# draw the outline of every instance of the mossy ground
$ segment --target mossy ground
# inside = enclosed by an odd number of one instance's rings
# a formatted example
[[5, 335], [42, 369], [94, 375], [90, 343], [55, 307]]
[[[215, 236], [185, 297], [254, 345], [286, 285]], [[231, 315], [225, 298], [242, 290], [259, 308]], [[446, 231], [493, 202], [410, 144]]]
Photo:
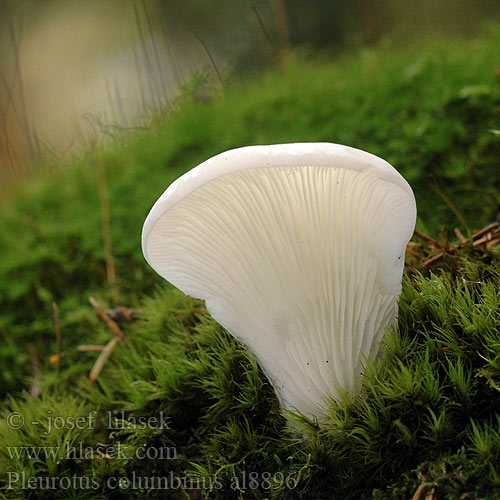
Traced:
[[[416, 259], [408, 269], [401, 297], [398, 329], [385, 340], [382, 359], [366, 371], [362, 397], [332, 405], [324, 426], [295, 417], [293, 426], [287, 425], [271, 388], [252, 357], [205, 313], [202, 303], [186, 297], [158, 279], [141, 258], [140, 233], [145, 214], [165, 187], [180, 174], [215, 153], [247, 144], [305, 141], [340, 142], [376, 153], [394, 164], [414, 187], [419, 211], [418, 227], [434, 236], [449, 237], [456, 225], [466, 234], [496, 219], [500, 203], [500, 140], [493, 131], [500, 127], [500, 88], [497, 65], [500, 60], [500, 30], [494, 27], [476, 41], [430, 41], [401, 49], [392, 41], [371, 49], [361, 49], [334, 60], [293, 55], [280, 67], [243, 82], [233, 82], [208, 105], [184, 98], [175, 113], [149, 130], [118, 137], [108, 146], [92, 148], [63, 168], [28, 183], [2, 203], [0, 227], [0, 366], [0, 390], [5, 396], [0, 423], [0, 498], [199, 498], [410, 499], [421, 485], [421, 500], [434, 488], [438, 499], [500, 498], [500, 254], [496, 251], [481, 252], [467, 248], [429, 272]], [[80, 344], [106, 344], [112, 335], [87, 302], [91, 294], [106, 306], [114, 303], [142, 310], [138, 321], [121, 324], [128, 342], [118, 343], [93, 386], [87, 376], [99, 353], [77, 351]], [[104, 175], [109, 201], [112, 253], [118, 279], [116, 288], [109, 285], [102, 228]], [[191, 482], [168, 492], [137, 483], [138, 478], [191, 478]], [[48, 363], [56, 348], [52, 305], [55, 301], [60, 310], [63, 357], [59, 363]], [[168, 428], [134, 425], [127, 418], [169, 416]], [[26, 423], [17, 430], [7, 418], [17, 411]], [[109, 414], [125, 418], [114, 432], [108, 428]], [[35, 447], [39, 456], [28, 457], [24, 447]], [[87, 417], [79, 426], [69, 424], [77, 417]], [[163, 450], [168, 458], [153, 456]]]

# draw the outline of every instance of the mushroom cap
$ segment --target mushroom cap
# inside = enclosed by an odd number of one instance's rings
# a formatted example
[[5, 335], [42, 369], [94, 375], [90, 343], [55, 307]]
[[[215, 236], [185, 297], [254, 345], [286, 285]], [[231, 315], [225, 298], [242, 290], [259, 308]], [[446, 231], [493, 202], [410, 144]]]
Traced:
[[410, 186], [389, 163], [369, 153], [350, 147], [327, 143], [298, 143], [266, 146], [250, 146], [228, 151], [203, 162], [173, 182], [153, 206], [144, 224], [142, 238], [143, 252], [150, 265], [163, 277], [189, 296], [205, 300], [207, 309], [216, 320], [250, 349], [273, 385], [283, 407], [298, 410], [308, 416], [321, 414], [330, 397], [337, 398], [340, 391], [356, 392], [365, 361], [375, 356], [384, 331], [392, 326], [396, 318], [406, 246], [413, 232], [416, 216], [415, 200]]

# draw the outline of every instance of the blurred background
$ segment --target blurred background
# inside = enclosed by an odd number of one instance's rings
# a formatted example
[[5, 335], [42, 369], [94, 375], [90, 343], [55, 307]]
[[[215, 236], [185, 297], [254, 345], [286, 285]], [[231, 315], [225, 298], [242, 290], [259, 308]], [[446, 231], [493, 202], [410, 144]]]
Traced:
[[326, 51], [332, 56], [351, 47], [377, 43], [385, 36], [397, 37], [401, 44], [427, 34], [473, 36], [484, 22], [500, 18], [500, 2], [496, 0], [315, 0], [234, 0], [229, 3], [222, 0], [104, 0], [37, 0], [0, 0], [0, 185], [29, 171], [38, 163], [50, 167], [83, 144], [114, 135], [120, 130], [147, 127], [155, 115], [167, 113], [175, 104], [179, 92], [188, 92], [201, 101], [208, 101], [227, 80], [285, 60], [291, 47], [301, 46], [308, 51]]

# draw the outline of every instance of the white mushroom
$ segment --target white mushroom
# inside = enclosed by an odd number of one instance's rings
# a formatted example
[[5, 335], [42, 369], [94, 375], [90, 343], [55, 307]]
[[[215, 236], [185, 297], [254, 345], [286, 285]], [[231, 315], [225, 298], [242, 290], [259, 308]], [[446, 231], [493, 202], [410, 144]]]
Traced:
[[373, 155], [350, 147], [326, 143], [301, 143], [267, 146], [250, 146], [222, 153], [204, 162], [175, 181], [156, 202], [145, 221], [142, 239], [144, 255], [151, 266], [163, 277], [190, 296], [203, 299], [210, 314], [253, 353], [275, 389], [284, 409], [296, 409], [308, 416], [319, 416], [327, 405], [327, 397], [338, 398], [339, 390], [356, 392], [366, 359], [375, 357], [385, 330], [395, 323], [407, 242], [413, 233], [416, 215], [415, 200], [410, 186], [389, 163]]

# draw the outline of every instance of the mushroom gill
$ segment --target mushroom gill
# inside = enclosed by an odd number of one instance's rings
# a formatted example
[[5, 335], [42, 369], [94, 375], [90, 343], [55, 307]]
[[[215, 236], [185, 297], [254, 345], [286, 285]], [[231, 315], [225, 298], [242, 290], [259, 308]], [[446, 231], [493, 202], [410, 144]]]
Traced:
[[253, 353], [274, 387], [283, 408], [298, 410], [308, 416], [320, 416], [329, 397], [338, 398], [339, 390], [351, 392], [358, 390], [364, 362], [376, 355], [385, 330], [392, 327], [396, 317], [406, 245], [413, 231], [416, 214], [415, 201], [410, 187], [397, 171], [384, 160], [354, 148], [326, 143], [303, 143], [299, 144], [246, 147], [223, 153], [199, 165], [172, 184], [154, 205], [143, 227], [143, 249], [147, 260], [158, 273], [188, 295], [205, 300], [209, 313]]

